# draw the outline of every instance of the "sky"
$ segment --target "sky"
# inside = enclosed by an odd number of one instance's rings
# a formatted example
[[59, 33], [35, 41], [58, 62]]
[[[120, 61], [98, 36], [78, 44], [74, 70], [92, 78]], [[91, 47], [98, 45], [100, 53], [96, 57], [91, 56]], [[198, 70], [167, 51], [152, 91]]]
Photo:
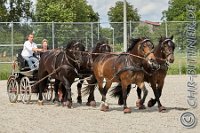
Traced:
[[[158, 21], [160, 21], [162, 16], [162, 12], [163, 10], [167, 10], [168, 6], [168, 1], [170, 0], [125, 0], [135, 7], [136, 8], [137, 8], [139, 15], [140, 13], [141, 19], [141, 20]], [[108, 22], [108, 18], [107, 13], [108, 12], [110, 7], [114, 7], [116, 2], [119, 1], [119, 0], [91, 0], [87, 0], [89, 5], [93, 5], [92, 6], [95, 12], [98, 12], [100, 16], [100, 21], [101, 23], [106, 22]], [[124, 0], [120, 0], [121, 1], [123, 1]]]

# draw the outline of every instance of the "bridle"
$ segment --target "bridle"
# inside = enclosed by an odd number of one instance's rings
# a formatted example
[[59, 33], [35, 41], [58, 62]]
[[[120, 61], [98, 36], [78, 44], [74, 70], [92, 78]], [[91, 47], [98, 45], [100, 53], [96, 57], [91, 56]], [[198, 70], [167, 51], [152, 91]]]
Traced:
[[[141, 45], [139, 48], [140, 52], [141, 50], [144, 55], [144, 58], [147, 58], [150, 54], [154, 52], [154, 46], [152, 42], [149, 40], [151, 39], [145, 39], [140, 43]], [[149, 42], [152, 44], [150, 45], [152, 46], [148, 45], [149, 48], [151, 48], [153, 49], [149, 52], [145, 54], [144, 49], [144, 43], [147, 43], [145, 42]]]
[[161, 44], [161, 52], [165, 54], [166, 55], [166, 59], [169, 55], [173, 54], [172, 55], [174, 54], [173, 49], [171, 52], [167, 52], [163, 50], [163, 46], [166, 42], [168, 46], [171, 47], [170, 44], [171, 46], [170, 42], [172, 42], [172, 40], [168, 38], [164, 40]]
[[[105, 46], [107, 46], [110, 50], [110, 46], [107, 44], [102, 44], [101, 46], [100, 44], [99, 51], [100, 52], [102, 52], [102, 48]], [[108, 50], [107, 52], [109, 52]]]

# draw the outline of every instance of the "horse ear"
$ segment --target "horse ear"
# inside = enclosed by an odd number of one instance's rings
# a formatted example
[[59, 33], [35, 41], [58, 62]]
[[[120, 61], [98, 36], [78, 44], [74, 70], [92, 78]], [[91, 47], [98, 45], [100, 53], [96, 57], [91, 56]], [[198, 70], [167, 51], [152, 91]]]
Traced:
[[173, 40], [173, 35], [169, 38], [172, 40]]

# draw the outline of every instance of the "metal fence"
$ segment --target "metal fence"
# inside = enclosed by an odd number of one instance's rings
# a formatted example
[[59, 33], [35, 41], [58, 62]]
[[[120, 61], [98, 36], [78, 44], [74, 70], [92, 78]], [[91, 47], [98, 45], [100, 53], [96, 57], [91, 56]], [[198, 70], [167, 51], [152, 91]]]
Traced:
[[[123, 23], [121, 22], [104, 23], [94, 22], [33, 22], [29, 23], [13, 22], [0, 22], [0, 64], [6, 63], [10, 63], [14, 60], [18, 50], [23, 48], [23, 44], [26, 39], [26, 36], [30, 33], [34, 33], [35, 37], [33, 42], [37, 43], [39, 47], [42, 41], [45, 37], [48, 41], [49, 47], [51, 49], [64, 46], [66, 45], [68, 41], [73, 40], [81, 40], [87, 49], [89, 50], [100, 40], [107, 40], [109, 44], [113, 45], [113, 51], [123, 51]], [[187, 25], [188, 21], [182, 21], [158, 22], [158, 23], [146, 21], [142, 22], [133, 22], [131, 21], [127, 23], [128, 33], [128, 39], [142, 36], [146, 36], [153, 40], [153, 44], [158, 44], [158, 39], [162, 36], [167, 36], [174, 35], [174, 41], [176, 45], [176, 53], [186, 53], [184, 52], [186, 45], [186, 39], [185, 29]], [[197, 24], [196, 31], [197, 42], [200, 43], [200, 23], [198, 20]]]

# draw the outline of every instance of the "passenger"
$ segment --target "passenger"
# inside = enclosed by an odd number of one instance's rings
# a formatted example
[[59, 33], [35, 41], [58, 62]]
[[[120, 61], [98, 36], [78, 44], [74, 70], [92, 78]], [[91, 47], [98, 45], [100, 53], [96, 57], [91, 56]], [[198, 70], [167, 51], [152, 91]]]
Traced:
[[48, 50], [48, 43], [47, 39], [43, 39], [42, 44], [42, 48], [44, 52]]
[[39, 65], [39, 60], [35, 57], [33, 55], [34, 52], [41, 52], [44, 50], [37, 48], [37, 45], [33, 42], [34, 36], [32, 33], [28, 35], [28, 39], [24, 44], [23, 49], [21, 54], [22, 56], [27, 62], [31, 70], [36, 69], [38, 69]]

